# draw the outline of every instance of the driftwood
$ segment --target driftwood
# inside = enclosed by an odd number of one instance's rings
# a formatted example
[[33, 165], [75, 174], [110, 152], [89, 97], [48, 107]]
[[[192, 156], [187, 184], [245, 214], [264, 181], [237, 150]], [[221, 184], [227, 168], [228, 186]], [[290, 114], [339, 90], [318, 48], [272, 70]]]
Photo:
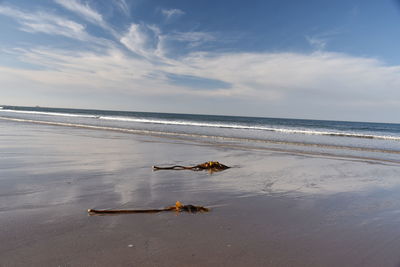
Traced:
[[153, 170], [191, 170], [196, 171], [207, 170], [213, 172], [225, 170], [230, 168], [230, 167], [220, 163], [216, 161], [210, 161], [204, 163], [193, 166], [186, 166], [176, 165], [168, 167], [165, 167], [153, 166]]
[[200, 206], [188, 205], [184, 205], [178, 201], [177, 201], [175, 205], [176, 206], [172, 206], [161, 209], [151, 209], [137, 210], [133, 209], [121, 210], [104, 210], [88, 209], [88, 213], [91, 215], [98, 214], [120, 214], [139, 213], [156, 213], [165, 211], [186, 212], [192, 213], [201, 212], [208, 212], [209, 210], [210, 209]]

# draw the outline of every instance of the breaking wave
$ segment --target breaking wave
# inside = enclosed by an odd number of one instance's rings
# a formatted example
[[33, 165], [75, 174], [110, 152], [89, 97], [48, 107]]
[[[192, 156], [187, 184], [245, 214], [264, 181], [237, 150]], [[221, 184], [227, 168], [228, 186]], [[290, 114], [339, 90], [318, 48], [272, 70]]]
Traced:
[[343, 131], [320, 127], [300, 127], [297, 125], [285, 127], [281, 125], [276, 125], [264, 123], [258, 123], [254, 122], [249, 119], [249, 122], [242, 122], [215, 120], [193, 120], [185, 118], [183, 119], [178, 119], [179, 115], [176, 115], [175, 118], [159, 118], [156, 116], [149, 116], [143, 117], [131, 115], [129, 116], [118, 116], [106, 115], [107, 111], [101, 111], [103, 114], [78, 113], [79, 110], [73, 113], [66, 112], [27, 110], [23, 110], [7, 109], [7, 107], [0, 107], [0, 112], [4, 113], [8, 112], [13, 113], [20, 113], [33, 115], [56, 116], [95, 119], [95, 120], [116, 121], [131, 123], [153, 124], [189, 127], [227, 128], [232, 129], [247, 130], [264, 131], [281, 133], [287, 135], [291, 134], [312, 135], [355, 138], [385, 140], [400, 141], [400, 136], [389, 132], [386, 134], [380, 134], [368, 132], [368, 127], [365, 132], [358, 129], [354, 131], [347, 130]]

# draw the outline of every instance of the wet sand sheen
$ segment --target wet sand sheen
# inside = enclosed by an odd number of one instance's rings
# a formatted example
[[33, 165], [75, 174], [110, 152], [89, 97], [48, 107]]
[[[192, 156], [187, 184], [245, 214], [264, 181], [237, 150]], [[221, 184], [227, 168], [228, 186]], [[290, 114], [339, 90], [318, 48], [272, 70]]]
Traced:
[[[0, 182], [0, 240], [7, 240], [0, 243], [0, 266], [111, 266], [218, 266], [222, 265], [233, 266], [395, 266], [399, 264], [400, 229], [399, 166], [292, 154], [261, 150], [195, 144], [188, 141], [166, 139], [105, 131], [89, 131], [84, 129], [1, 121], [0, 145], [1, 149]], [[204, 214], [139, 214], [108, 216], [87, 216], [87, 208], [160, 208], [174, 204], [176, 200], [189, 204], [211, 207], [211, 212]], [[215, 159], [234, 168], [210, 175], [206, 172], [166, 171], [153, 172], [151, 166], [155, 164], [193, 164]]]

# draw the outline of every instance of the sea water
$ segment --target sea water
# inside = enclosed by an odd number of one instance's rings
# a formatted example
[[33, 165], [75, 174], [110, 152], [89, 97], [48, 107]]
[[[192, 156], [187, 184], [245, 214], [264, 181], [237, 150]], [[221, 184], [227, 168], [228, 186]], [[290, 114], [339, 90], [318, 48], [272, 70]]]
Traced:
[[124, 111], [76, 109], [34, 107], [3, 106], [0, 109], [0, 117], [6, 119], [17, 120], [21, 122], [38, 123], [72, 127], [85, 127], [92, 129], [118, 131], [129, 133], [164, 136], [189, 139], [201, 142], [210, 142], [240, 145], [255, 148], [270, 149], [303, 153], [316, 153], [325, 155], [342, 156], [400, 162], [400, 124], [317, 120], [272, 118], [206, 115], [182, 114]]

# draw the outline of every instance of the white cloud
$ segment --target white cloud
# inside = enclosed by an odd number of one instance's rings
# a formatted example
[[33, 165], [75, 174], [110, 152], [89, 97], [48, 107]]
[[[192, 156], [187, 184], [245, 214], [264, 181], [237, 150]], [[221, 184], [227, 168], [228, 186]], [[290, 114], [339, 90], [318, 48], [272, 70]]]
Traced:
[[327, 44], [327, 41], [323, 39], [315, 37], [312, 37], [306, 36], [306, 39], [313, 48], [319, 51], [324, 50]]
[[[31, 95], [53, 92], [76, 94], [101, 92], [136, 98], [141, 96], [179, 98], [185, 98], [181, 105], [188, 110], [198, 106], [197, 112], [208, 112], [201, 103], [223, 103], [213, 112], [218, 113], [245, 115], [261, 115], [299, 117], [329, 118], [358, 119], [349, 117], [356, 108], [364, 117], [373, 114], [387, 114], [389, 110], [397, 111], [400, 101], [400, 66], [389, 66], [379, 60], [327, 52], [325, 39], [320, 37], [307, 37], [309, 43], [315, 47], [317, 52], [309, 54], [297, 53], [253, 53], [237, 52], [226, 53], [194, 52], [180, 55], [177, 59], [168, 58], [166, 51], [174, 48], [170, 42], [188, 42], [193, 52], [198, 45], [207, 42], [218, 41], [215, 35], [205, 32], [181, 32], [163, 33], [156, 25], [138, 24], [132, 23], [127, 31], [118, 38], [119, 44], [104, 40], [100, 41], [86, 32], [84, 26], [71, 20], [44, 12], [26, 12], [0, 4], [0, 13], [16, 19], [24, 31], [60, 35], [87, 41], [96, 48], [93, 52], [58, 50], [47, 47], [37, 47], [33, 44], [31, 48], [14, 50], [17, 59], [42, 67], [34, 70], [6, 67], [0, 67], [0, 84], [14, 89], [25, 90], [32, 88]], [[87, 13], [90, 21], [108, 27], [101, 16], [87, 5], [77, 1], [55, 0], [61, 5], [82, 16]], [[190, 87], [190, 82], [185, 86], [172, 83], [171, 78], [193, 77], [192, 82], [203, 79], [229, 85], [203, 90], [198, 85], [194, 91]], [[176, 111], [178, 103], [159, 102], [169, 106], [169, 111]], [[241, 103], [243, 110], [234, 109], [230, 103]], [[252, 114], [237, 114], [248, 109], [258, 109]], [[138, 56], [134, 56], [121, 48], [121, 44]], [[150, 103], [148, 109], [158, 110]], [[86, 100], [95, 102], [96, 98]]]
[[129, 15], [130, 13], [129, 7], [125, 0], [115, 0], [115, 3], [120, 10], [126, 15]]
[[156, 49], [154, 52], [154, 55], [159, 58], [164, 60], [165, 61], [167, 60], [166, 56], [167, 50], [166, 46], [167, 40], [166, 36], [160, 35], [158, 37], [158, 41]]
[[172, 42], [184, 42], [188, 43], [190, 48], [193, 48], [207, 42], [216, 41], [216, 38], [213, 34], [205, 32], [177, 32], [170, 34], [162, 34], [161, 30], [157, 26], [144, 24], [131, 24], [128, 31], [121, 37], [120, 41], [126, 48], [139, 55], [152, 60], [171, 61], [172, 59], [167, 58], [168, 45]]
[[18, 21], [22, 27], [21, 29], [28, 32], [36, 33], [38, 32], [55, 35], [60, 35], [72, 38], [81, 40], [85, 40], [89, 39], [89, 35], [86, 32], [84, 26], [80, 24], [70, 20], [51, 14], [43, 12], [38, 12], [34, 13], [30, 12], [24, 12], [20, 10], [6, 6], [0, 6], [0, 14], [12, 17]]
[[114, 37], [119, 38], [119, 34], [103, 19], [102, 15], [88, 5], [88, 3], [83, 3], [78, 0], [54, 0], [56, 3], [73, 12], [77, 14], [84, 19], [106, 30], [111, 33]]
[[342, 34], [343, 34], [343, 31], [339, 29], [332, 29], [326, 31], [320, 32], [311, 36], [305, 36], [305, 38], [310, 45], [317, 51], [321, 51], [326, 49], [329, 42], [333, 39]]
[[[308, 54], [286, 53], [224, 53], [220, 54], [202, 53], [193, 53], [179, 60], [171, 60], [166, 64], [155, 64], [145, 58], [133, 58], [126, 55], [118, 49], [114, 48], [102, 54], [94, 53], [77, 53], [73, 55], [67, 51], [55, 51], [40, 49], [25, 50], [21, 52], [25, 60], [31, 63], [40, 62], [51, 69], [55, 69], [82, 76], [78, 80], [87, 80], [88, 73], [97, 80], [124, 81], [127, 77], [139, 79], [144, 83], [149, 74], [166, 72], [178, 75], [188, 75], [221, 81], [232, 84], [232, 88], [219, 91], [222, 95], [234, 97], [255, 97], [266, 102], [278, 100], [289, 101], [293, 95], [305, 94], [296, 100], [300, 101], [305, 100], [312, 95], [312, 99], [334, 98], [349, 102], [383, 100], [389, 95], [397, 96], [393, 99], [400, 99], [400, 92], [396, 89], [400, 87], [400, 67], [390, 67], [377, 60], [357, 57], [334, 53], [318, 53]], [[129, 34], [130, 38], [127, 44], [133, 51], [146, 56], [149, 52], [146, 45], [149, 41], [138, 29], [139, 25], [132, 25]], [[168, 82], [162, 74], [157, 82], [162, 83]], [[205, 96], [215, 94], [215, 92], [199, 92]], [[192, 90], [183, 90], [186, 94], [193, 94]], [[101, 78], [99, 73], [109, 73]], [[119, 75], [131, 73], [124, 78]]]
[[131, 24], [128, 31], [119, 41], [127, 48], [133, 52], [148, 59], [154, 59], [159, 56], [163, 54], [162, 47], [162, 40], [161, 32], [159, 28], [153, 25], [137, 24]]
[[327, 52], [325, 53], [302, 54], [294, 53], [233, 53], [215, 54], [203, 53], [190, 55], [183, 60], [183, 65], [170, 67], [170, 72], [201, 76], [213, 79], [218, 79], [233, 84], [233, 90], [229, 91], [231, 95], [262, 99], [267, 102], [278, 100], [285, 102], [296, 96], [296, 101], [308, 103], [308, 99], [325, 101], [326, 102], [339, 100], [343, 102], [354, 103], [363, 100], [384, 101], [388, 94], [396, 95], [396, 99], [400, 99], [400, 92], [396, 92], [396, 88], [400, 88], [400, 67], [390, 67], [377, 60]]
[[217, 40], [215, 36], [211, 33], [207, 32], [179, 32], [172, 34], [168, 35], [168, 39], [184, 42], [189, 42], [192, 47], [194, 47], [206, 42], [216, 41]]
[[185, 14], [185, 12], [179, 9], [162, 9], [161, 12], [165, 17], [168, 21], [169, 20], [171, 19]]
[[57, 3], [67, 9], [78, 14], [85, 19], [93, 23], [102, 24], [104, 23], [103, 19], [101, 14], [100, 14], [89, 6], [86, 2], [86, 4], [81, 3], [79, 0], [53, 0]]
[[19, 51], [20, 57], [29, 63], [41, 66], [44, 69], [36, 70], [25, 70], [2, 67], [1, 69], [2, 73], [19, 75], [21, 80], [24, 80], [42, 84], [42, 88], [51, 88], [55, 87], [66, 88], [69, 90], [79, 91], [86, 88], [81, 92], [97, 90], [113, 90], [113, 87], [120, 85], [124, 89], [128, 89], [132, 86], [125, 86], [143, 77], [151, 70], [151, 64], [143, 60], [128, 58], [118, 50], [112, 49], [105, 51], [101, 54], [90, 52], [81, 52], [71, 53], [65, 50], [37, 49], [24, 49]]
[[[166, 60], [164, 65], [147, 59], [152, 56], [157, 47], [149, 51], [147, 37], [142, 35], [141, 25], [131, 25], [127, 45], [135, 52], [144, 56], [140, 58], [128, 56], [117, 48], [113, 48], [101, 53], [83, 52], [73, 54], [68, 51], [45, 49], [33, 49], [20, 51], [21, 58], [32, 64], [42, 64], [43, 70], [25, 70], [1, 67], [0, 85], [4, 83], [10, 84], [10, 77], [15, 77], [15, 84], [35, 85], [42, 90], [76, 92], [108, 92], [137, 98], [141, 96], [151, 96], [177, 98], [185, 97], [185, 107], [199, 107], [198, 112], [203, 112], [199, 103], [220, 100], [226, 103], [240, 102], [242, 106], [250, 110], [257, 107], [257, 112], [277, 116], [306, 117], [313, 113], [315, 118], [335, 118], [339, 117], [351, 119], [360, 119], [350, 112], [356, 110], [364, 115], [372, 112], [379, 117], [381, 108], [396, 110], [400, 104], [400, 66], [387, 66], [377, 60], [334, 53], [322, 52], [309, 54], [289, 53], [192, 53], [178, 60]], [[217, 88], [213, 90], [192, 90], [189, 85], [185, 87], [172, 84], [165, 73], [181, 76], [191, 76], [220, 81], [232, 85], [228, 88]], [[229, 105], [221, 106], [214, 112], [221, 113], [236, 113]], [[176, 106], [170, 103], [170, 112]], [[157, 109], [150, 104], [149, 109]]]

